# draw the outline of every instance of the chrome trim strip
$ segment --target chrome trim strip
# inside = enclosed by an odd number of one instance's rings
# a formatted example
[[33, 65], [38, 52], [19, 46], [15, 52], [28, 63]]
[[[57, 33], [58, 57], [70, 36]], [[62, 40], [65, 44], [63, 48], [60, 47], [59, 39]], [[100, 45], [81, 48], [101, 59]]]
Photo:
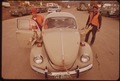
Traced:
[[[67, 74], [69, 73], [65, 72], [51, 72], [50, 74], [48, 70], [48, 75], [51, 76], [59, 75], [64, 74], [62, 75]], [[79, 72], [83, 72], [91, 68], [92, 68], [93, 64], [89, 64], [88, 66], [81, 68], [79, 68]], [[45, 74], [45, 70], [38, 68], [34, 66], [31, 66], [33, 70], [34, 70], [40, 73]], [[76, 70], [71, 70], [73, 71], [69, 71], [70, 74], [76, 74]]]
[[31, 68], [32, 66], [32, 69], [40, 73], [45, 74], [45, 70], [42, 69], [34, 66], [32, 64]]

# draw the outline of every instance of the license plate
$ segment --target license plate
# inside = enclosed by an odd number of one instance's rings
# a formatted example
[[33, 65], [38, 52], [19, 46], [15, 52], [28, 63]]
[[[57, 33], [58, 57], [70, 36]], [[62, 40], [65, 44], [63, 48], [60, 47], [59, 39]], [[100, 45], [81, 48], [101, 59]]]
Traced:
[[54, 78], [59, 79], [69, 78], [69, 74], [65, 73], [53, 73], [52, 76], [53, 74]]

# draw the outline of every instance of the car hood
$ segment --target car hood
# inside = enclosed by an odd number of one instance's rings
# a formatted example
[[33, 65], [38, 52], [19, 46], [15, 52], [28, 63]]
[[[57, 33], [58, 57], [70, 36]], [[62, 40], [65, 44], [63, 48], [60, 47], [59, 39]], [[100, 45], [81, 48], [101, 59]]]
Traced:
[[[46, 51], [50, 60], [51, 60], [53, 64], [60, 66], [67, 65], [65, 66], [69, 66], [72, 65], [75, 61], [78, 55], [79, 48], [80, 44], [80, 39], [79, 32], [76, 30], [72, 29], [68, 29], [62, 28], [64, 29], [55, 28], [57, 29], [49, 29], [44, 31], [43, 34], [43, 39]], [[63, 62], [63, 58], [64, 60], [64, 65]]]

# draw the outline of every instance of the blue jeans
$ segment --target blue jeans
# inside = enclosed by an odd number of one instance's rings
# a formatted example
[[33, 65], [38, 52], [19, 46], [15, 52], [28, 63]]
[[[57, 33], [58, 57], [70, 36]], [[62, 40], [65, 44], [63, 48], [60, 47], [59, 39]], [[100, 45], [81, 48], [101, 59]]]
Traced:
[[88, 42], [89, 36], [92, 31], [92, 38], [90, 44], [92, 45], [94, 43], [96, 35], [97, 30], [97, 26], [91, 25], [92, 27], [92, 29], [86, 34], [85, 41]]

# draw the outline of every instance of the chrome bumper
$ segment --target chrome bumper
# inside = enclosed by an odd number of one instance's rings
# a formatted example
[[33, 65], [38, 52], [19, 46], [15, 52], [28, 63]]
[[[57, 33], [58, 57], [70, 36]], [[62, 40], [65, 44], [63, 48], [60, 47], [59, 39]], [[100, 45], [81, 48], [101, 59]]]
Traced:
[[[67, 71], [63, 72], [49, 72], [51, 73], [48, 72], [49, 77], [50, 76], [63, 75], [68, 75], [68, 73], [69, 72], [69, 74], [76, 74], [76, 69], [71, 71], [70, 71], [66, 72]], [[88, 66], [82, 68], [78, 68], [79, 72], [83, 72], [90, 69], [91, 67], [92, 69], [93, 64], [89, 64]], [[34, 70], [40, 73], [45, 74], [46, 70], [41, 69], [34, 66], [31, 66], [33, 70]]]

